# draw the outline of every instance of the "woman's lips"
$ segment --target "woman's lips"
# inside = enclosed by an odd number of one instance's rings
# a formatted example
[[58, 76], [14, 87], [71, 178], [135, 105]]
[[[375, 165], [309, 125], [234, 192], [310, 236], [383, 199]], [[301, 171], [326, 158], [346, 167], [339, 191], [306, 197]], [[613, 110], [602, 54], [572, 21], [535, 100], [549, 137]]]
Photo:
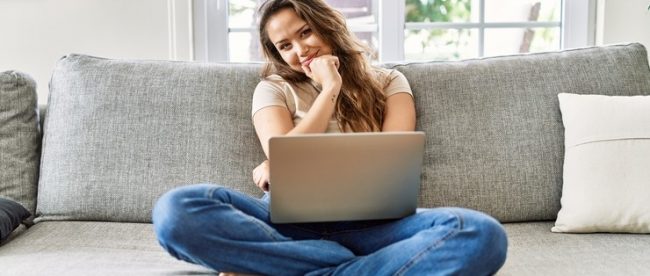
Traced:
[[309, 67], [310, 64], [317, 55], [318, 53], [318, 51], [308, 57], [307, 60], [306, 60], [302, 62], [302, 65], [306, 67]]

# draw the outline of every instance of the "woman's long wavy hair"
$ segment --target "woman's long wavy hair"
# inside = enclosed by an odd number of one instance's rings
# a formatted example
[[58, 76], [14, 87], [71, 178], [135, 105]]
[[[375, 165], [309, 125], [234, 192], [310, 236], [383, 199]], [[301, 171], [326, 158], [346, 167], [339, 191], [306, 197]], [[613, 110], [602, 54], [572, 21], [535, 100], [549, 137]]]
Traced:
[[339, 58], [339, 69], [342, 79], [342, 87], [335, 107], [335, 117], [341, 130], [346, 131], [363, 132], [380, 131], [383, 121], [386, 99], [376, 75], [372, 69], [368, 57], [371, 50], [349, 32], [342, 14], [328, 6], [323, 0], [267, 0], [259, 9], [260, 16], [259, 27], [260, 40], [267, 63], [262, 73], [262, 77], [267, 77], [272, 74], [277, 74], [286, 80], [294, 83], [305, 82], [310, 79], [302, 72], [295, 71], [284, 61], [267, 34], [266, 27], [269, 19], [279, 11], [286, 8], [292, 8], [299, 17], [309, 25], [313, 32], [332, 48], [333, 54]]

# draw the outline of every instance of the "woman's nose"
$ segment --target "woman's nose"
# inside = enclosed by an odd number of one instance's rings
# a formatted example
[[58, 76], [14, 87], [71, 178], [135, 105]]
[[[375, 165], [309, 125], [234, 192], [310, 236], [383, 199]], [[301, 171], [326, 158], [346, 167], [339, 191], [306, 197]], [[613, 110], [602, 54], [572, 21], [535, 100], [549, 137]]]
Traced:
[[303, 43], [297, 43], [295, 47], [295, 48], [297, 51], [297, 52], [300, 57], [304, 57], [308, 56], [309, 51], [309, 47]]

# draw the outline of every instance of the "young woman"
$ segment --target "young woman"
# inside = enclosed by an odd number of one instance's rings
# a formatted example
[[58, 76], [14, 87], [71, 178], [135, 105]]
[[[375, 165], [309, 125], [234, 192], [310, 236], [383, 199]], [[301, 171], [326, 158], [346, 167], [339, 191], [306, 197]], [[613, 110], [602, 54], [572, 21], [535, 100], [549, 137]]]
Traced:
[[[176, 258], [208, 267], [217, 271], [277, 275], [448, 275], [487, 275], [495, 273], [505, 262], [507, 242], [504, 230], [496, 220], [480, 212], [458, 208], [440, 208], [420, 210], [415, 214], [398, 220], [386, 220], [293, 224], [274, 224], [269, 220], [268, 195], [260, 200], [215, 184], [199, 184], [177, 188], [163, 195], [154, 207], [153, 218], [156, 233], [161, 245]], [[347, 30], [343, 16], [321, 0], [269, 0], [262, 5], [259, 29], [263, 49], [268, 62], [253, 97], [253, 122], [264, 152], [268, 155], [268, 141], [271, 136], [329, 132], [388, 131], [413, 131], [415, 127], [415, 109], [410, 87], [405, 77], [397, 71], [372, 67], [364, 55], [368, 50]], [[263, 161], [253, 172], [253, 180], [260, 189], [269, 191], [268, 161]]]

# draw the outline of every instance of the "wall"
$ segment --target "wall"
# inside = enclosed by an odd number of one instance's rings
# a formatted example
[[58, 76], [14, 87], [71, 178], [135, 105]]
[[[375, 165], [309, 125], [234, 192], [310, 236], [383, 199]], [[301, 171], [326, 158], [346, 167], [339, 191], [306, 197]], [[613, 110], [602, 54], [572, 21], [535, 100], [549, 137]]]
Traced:
[[598, 45], [603, 45], [624, 42], [640, 42], [650, 49], [650, 12], [647, 8], [650, 3], [648, 0], [599, 0], [598, 5], [596, 43]]
[[51, 73], [58, 59], [69, 53], [80, 53], [111, 58], [146, 59], [167, 59], [192, 60], [191, 0], [136, 0], [0, 0], [0, 32], [2, 36], [0, 43], [0, 71], [10, 70], [18, 70], [29, 74], [37, 81], [40, 104], [47, 103], [48, 85]]
[[[2, 36], [0, 43], [0, 71], [13, 69], [28, 73], [37, 80], [40, 103], [47, 103], [48, 82], [56, 61], [61, 57], [69, 53], [81, 53], [111, 58], [193, 60], [192, 13], [192, 0], [186, 0], [23, 0], [0, 0], [0, 32]], [[642, 43], [650, 48], [650, 13], [647, 9], [650, 0], [598, 0], [598, 6], [596, 37], [596, 44], [600, 45], [634, 41]]]

